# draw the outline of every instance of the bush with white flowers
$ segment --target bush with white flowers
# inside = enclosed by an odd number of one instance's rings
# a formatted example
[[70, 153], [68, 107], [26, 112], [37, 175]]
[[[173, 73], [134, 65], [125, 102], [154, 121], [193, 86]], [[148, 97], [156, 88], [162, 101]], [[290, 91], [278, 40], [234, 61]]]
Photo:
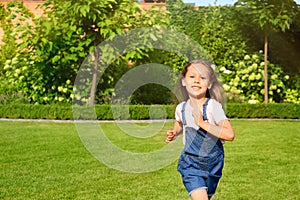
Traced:
[[[2, 89], [7, 89], [11, 90], [11, 93], [18, 93], [23, 96], [27, 99], [27, 103], [29, 102], [37, 104], [60, 103], [68, 103], [72, 101], [73, 84], [69, 79], [57, 86], [54, 82], [45, 78], [45, 75], [43, 75], [41, 67], [34, 60], [38, 59], [31, 57], [25, 57], [20, 54], [16, 54], [16, 56], [11, 60], [6, 60], [0, 79], [0, 84], [2, 85]], [[0, 102], [4, 94], [0, 90]]]
[[287, 103], [293, 103], [300, 104], [300, 95], [299, 90], [295, 89], [287, 89], [285, 99], [284, 97], [284, 102]]
[[[235, 64], [234, 65], [235, 70], [229, 70], [222, 66], [219, 70], [224, 84], [224, 89], [228, 95], [229, 100], [238, 97], [242, 101], [254, 104], [264, 101], [264, 65], [263, 54], [256, 53], [252, 55], [246, 55], [244, 59]], [[289, 80], [289, 76], [285, 74], [279, 65], [268, 63], [268, 89], [269, 101], [270, 103], [279, 102], [283, 102], [286, 95], [287, 89], [287, 81]]]

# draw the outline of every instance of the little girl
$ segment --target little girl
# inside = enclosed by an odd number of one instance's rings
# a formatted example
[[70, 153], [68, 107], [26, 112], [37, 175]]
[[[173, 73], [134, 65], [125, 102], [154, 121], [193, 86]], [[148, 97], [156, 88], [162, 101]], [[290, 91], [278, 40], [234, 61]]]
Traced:
[[172, 130], [167, 131], [166, 142], [170, 142], [175, 139], [177, 135], [183, 132], [184, 148], [178, 162], [178, 170], [181, 174], [183, 183], [192, 200], [208, 200], [215, 193], [219, 180], [222, 175], [222, 170], [224, 162], [224, 155], [223, 144], [225, 140], [232, 141], [234, 138], [234, 133], [231, 125], [225, 114], [222, 106], [223, 102], [222, 87], [214, 71], [209, 63], [203, 60], [194, 60], [186, 65], [182, 72], [181, 82], [185, 101], [181, 103], [177, 106], [175, 115], [176, 121]]

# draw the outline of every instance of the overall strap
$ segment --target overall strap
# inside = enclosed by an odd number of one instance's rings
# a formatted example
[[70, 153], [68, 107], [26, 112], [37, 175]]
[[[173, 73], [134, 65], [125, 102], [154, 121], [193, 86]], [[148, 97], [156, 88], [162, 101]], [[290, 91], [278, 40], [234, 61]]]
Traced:
[[188, 102], [184, 102], [182, 106], [181, 112], [182, 114], [182, 121], [184, 127], [187, 123], [186, 122], [185, 111], [186, 103]]
[[210, 99], [211, 98], [207, 98], [207, 99], [204, 105], [203, 106], [203, 120], [208, 120], [207, 115], [207, 111], [206, 113], [207, 109], [207, 106]]
[[[186, 121], [185, 113], [185, 109], [187, 102], [184, 102], [182, 106], [181, 112], [182, 114], [182, 122], [184, 126], [187, 124]], [[203, 106], [203, 120], [208, 120], [206, 110], [207, 112], [207, 106], [210, 99], [211, 98], [207, 98], [207, 99], [204, 105]]]

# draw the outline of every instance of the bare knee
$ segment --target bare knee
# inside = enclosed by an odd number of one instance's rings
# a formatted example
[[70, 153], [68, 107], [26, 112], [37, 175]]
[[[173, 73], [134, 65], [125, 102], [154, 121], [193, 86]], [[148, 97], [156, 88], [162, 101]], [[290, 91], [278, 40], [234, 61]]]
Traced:
[[192, 192], [191, 197], [192, 200], [209, 200], [210, 198], [208, 196], [207, 192], [205, 188], [201, 189], [198, 189]]

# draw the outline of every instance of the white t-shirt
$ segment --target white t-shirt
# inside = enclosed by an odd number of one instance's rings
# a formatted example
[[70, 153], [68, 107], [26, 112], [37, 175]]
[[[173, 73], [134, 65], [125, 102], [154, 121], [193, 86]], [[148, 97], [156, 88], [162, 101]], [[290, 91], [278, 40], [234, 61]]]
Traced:
[[[220, 121], [227, 119], [228, 119], [226, 116], [221, 104], [215, 100], [214, 99], [210, 99], [207, 106], [206, 111], [208, 122], [213, 125], [217, 125]], [[199, 126], [196, 125], [194, 118], [192, 114], [193, 109], [191, 105], [190, 104], [190, 100], [188, 100], [185, 107], [185, 115], [186, 125], [187, 127], [191, 127], [197, 130], [199, 129]], [[182, 123], [182, 107], [185, 102], [181, 102], [181, 103], [177, 105], [176, 109], [175, 116], [176, 121], [178, 121]], [[203, 106], [201, 109], [201, 113], [203, 114]], [[185, 140], [183, 137], [183, 141]], [[224, 142], [223, 140], [222, 143]]]

